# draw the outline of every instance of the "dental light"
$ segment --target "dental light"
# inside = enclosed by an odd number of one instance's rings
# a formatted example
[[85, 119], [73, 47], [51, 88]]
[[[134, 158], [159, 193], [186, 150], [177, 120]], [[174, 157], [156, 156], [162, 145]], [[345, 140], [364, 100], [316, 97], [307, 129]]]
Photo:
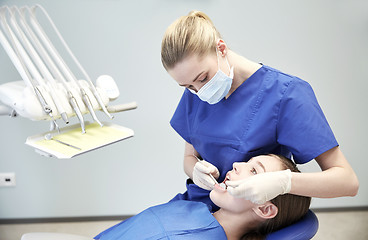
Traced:
[[[102, 123], [97, 117], [95, 111], [102, 110], [110, 119], [114, 118], [111, 113], [133, 109], [137, 107], [135, 102], [131, 103], [109, 106], [109, 102], [118, 98], [120, 92], [113, 78], [107, 75], [103, 75], [98, 78], [95, 86], [87, 73], [76, 58], [66, 43], [45, 9], [41, 5], [25, 6], [19, 8], [15, 6], [9, 7], [4, 5], [0, 9], [0, 42], [19, 73], [23, 81], [11, 82], [0, 85], [0, 102], [4, 103], [0, 107], [0, 115], [7, 115], [14, 117], [19, 115], [36, 121], [43, 120], [50, 121], [50, 132], [27, 138], [26, 144], [33, 146], [40, 153], [61, 158], [69, 158], [126, 138], [134, 135], [133, 130], [110, 123]], [[60, 55], [58, 51], [49, 38], [36, 16], [36, 9], [41, 12], [62, 44], [64, 48], [82, 74], [84, 79], [78, 79]], [[56, 120], [61, 119], [68, 125], [70, 117], [78, 117], [79, 124], [72, 126], [60, 128]], [[84, 115], [89, 113], [95, 123], [88, 125], [84, 119]], [[72, 149], [67, 146], [72, 146], [72, 141], [85, 146]], [[88, 130], [94, 133], [94, 137], [88, 136]], [[112, 132], [107, 128], [113, 128]], [[115, 134], [121, 130], [121, 134]], [[50, 136], [45, 139], [45, 135]], [[70, 149], [75, 151], [70, 153]]]

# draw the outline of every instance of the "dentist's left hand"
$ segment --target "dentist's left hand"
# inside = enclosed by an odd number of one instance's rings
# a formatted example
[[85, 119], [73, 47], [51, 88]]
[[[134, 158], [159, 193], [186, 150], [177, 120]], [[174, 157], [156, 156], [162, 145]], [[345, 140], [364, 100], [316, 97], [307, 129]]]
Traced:
[[251, 201], [256, 204], [263, 204], [279, 195], [289, 193], [291, 189], [291, 179], [292, 175], [290, 169], [286, 170], [273, 172], [269, 172], [255, 175], [246, 179], [237, 181], [226, 181], [227, 191], [232, 195], [239, 198], [243, 198]]
[[220, 175], [218, 170], [215, 166], [208, 162], [204, 160], [201, 160], [195, 164], [193, 171], [193, 182], [198, 186], [202, 188], [207, 190], [211, 190], [213, 189], [216, 182], [208, 175], [211, 174], [216, 179], [218, 179], [219, 175]]

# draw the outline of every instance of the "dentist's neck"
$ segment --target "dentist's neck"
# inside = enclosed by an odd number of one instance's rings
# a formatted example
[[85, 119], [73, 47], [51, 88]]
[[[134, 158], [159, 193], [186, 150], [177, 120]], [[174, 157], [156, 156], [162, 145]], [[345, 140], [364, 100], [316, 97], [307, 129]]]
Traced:
[[258, 63], [249, 60], [244, 57], [241, 56], [230, 50], [228, 50], [227, 57], [230, 66], [235, 68], [234, 69], [234, 73], [233, 82], [230, 90], [226, 97], [227, 98], [243, 83], [260, 68], [262, 67], [262, 65]]

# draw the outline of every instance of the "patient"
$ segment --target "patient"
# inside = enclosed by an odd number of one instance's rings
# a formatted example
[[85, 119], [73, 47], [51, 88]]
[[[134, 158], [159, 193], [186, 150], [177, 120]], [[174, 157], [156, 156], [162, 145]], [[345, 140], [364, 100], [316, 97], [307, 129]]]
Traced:
[[[152, 207], [145, 210], [139, 214], [128, 219], [106, 230], [95, 237], [95, 239], [106, 240], [129, 239], [229, 239], [264, 239], [266, 235], [291, 224], [298, 220], [306, 214], [309, 208], [311, 198], [289, 194], [281, 195], [264, 204], [255, 204], [247, 200], [234, 197], [227, 192], [226, 187], [223, 188], [216, 184], [214, 189], [210, 193], [210, 199], [221, 208], [212, 215], [208, 207], [204, 203], [180, 200]], [[299, 172], [294, 163], [282, 156], [270, 155], [262, 155], [253, 158], [247, 162], [234, 163], [233, 170], [229, 171], [225, 180], [225, 186], [227, 180], [235, 181], [250, 177], [253, 175], [262, 173], [289, 169], [294, 172]]]

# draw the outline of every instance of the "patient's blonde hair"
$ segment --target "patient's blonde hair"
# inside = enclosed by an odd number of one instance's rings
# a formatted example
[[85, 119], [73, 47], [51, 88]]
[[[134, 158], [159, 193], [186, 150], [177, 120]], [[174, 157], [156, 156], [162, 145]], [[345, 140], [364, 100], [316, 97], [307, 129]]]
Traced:
[[166, 70], [167, 70], [173, 67], [187, 56], [196, 53], [200, 58], [212, 52], [215, 53], [217, 40], [221, 38], [220, 34], [216, 29], [211, 20], [206, 14], [200, 11], [191, 11], [188, 15], [180, 17], [169, 26], [164, 35], [161, 47], [161, 60]]

